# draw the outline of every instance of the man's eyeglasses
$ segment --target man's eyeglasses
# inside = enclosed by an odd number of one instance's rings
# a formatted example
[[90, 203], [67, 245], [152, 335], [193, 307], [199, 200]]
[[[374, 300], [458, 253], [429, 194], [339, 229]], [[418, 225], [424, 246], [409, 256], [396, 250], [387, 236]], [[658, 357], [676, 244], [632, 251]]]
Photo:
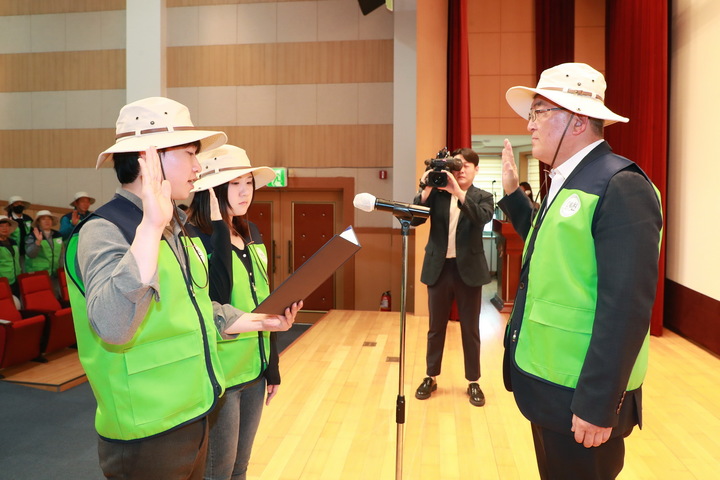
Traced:
[[530, 111], [528, 117], [528, 121], [530, 122], [534, 122], [537, 120], [538, 114], [556, 110], [562, 110], [565, 108], [559, 107], [552, 107], [554, 108], [540, 109], [530, 109]]

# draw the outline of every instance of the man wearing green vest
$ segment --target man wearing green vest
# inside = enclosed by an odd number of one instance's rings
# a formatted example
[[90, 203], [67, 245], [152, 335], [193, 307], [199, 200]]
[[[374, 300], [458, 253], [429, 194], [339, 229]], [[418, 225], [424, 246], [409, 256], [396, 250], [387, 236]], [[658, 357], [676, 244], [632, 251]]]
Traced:
[[0, 215], [0, 277], [6, 277], [14, 295], [19, 297], [19, 292], [16, 281], [18, 275], [22, 273], [19, 258], [20, 258], [18, 244], [10, 237], [17, 227], [17, 222], [10, 218], [4, 215]]
[[227, 141], [224, 133], [195, 129], [185, 106], [167, 98], [153, 97], [131, 103], [122, 108], [116, 124], [116, 143], [99, 155], [97, 167], [111, 157], [121, 186], [113, 199], [80, 224], [68, 242], [66, 268], [80, 359], [98, 404], [95, 417], [100, 465], [106, 478], [159, 479], [201, 479], [205, 468], [208, 440], [208, 416], [226, 386], [217, 351], [218, 339], [249, 331], [290, 329], [298, 306], [286, 309], [284, 316], [264, 316], [245, 312], [209, 300], [207, 255], [200, 241], [186, 234], [184, 213], [175, 207], [174, 201], [187, 199], [200, 169], [196, 154], [201, 148], [213, 148]]
[[498, 203], [526, 242], [515, 305], [506, 330], [504, 369], [505, 382], [523, 415], [530, 420], [541, 479], [605, 480], [616, 478], [624, 463], [624, 439], [641, 420], [641, 387], [647, 367], [650, 318], [656, 290], [662, 221], [659, 193], [638, 165], [613, 153], [603, 138], [603, 126], [628, 120], [604, 107], [605, 78], [586, 64], [566, 63], [543, 71], [536, 88], [511, 87], [505, 97], [515, 112], [529, 120], [533, 156], [551, 167], [552, 184], [537, 213], [520, 188], [511, 143], [506, 139], [503, 154], [503, 185], [506, 196]]

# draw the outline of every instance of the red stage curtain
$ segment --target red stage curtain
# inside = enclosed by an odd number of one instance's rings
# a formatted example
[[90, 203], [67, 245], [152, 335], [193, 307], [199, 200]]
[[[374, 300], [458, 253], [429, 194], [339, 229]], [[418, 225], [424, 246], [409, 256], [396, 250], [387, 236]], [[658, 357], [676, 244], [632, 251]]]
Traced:
[[[615, 152], [636, 162], [646, 173], [660, 191], [663, 199], [663, 211], [666, 213], [668, 116], [668, 0], [606, 0], [606, 77], [608, 88], [606, 94], [608, 107], [619, 114], [630, 118], [630, 123], [613, 125], [606, 129], [605, 136]], [[651, 325], [651, 334], [662, 335], [665, 270], [665, 250], [663, 242], [660, 259], [660, 271], [657, 294]]]
[[[575, 0], [535, 0], [535, 33], [536, 55], [536, 73], [538, 80], [541, 73], [546, 69], [560, 64], [574, 61], [575, 15]], [[541, 184], [540, 189], [540, 198], [544, 198], [549, 188], [548, 174], [550, 169], [546, 164], [539, 162]]]
[[459, 148], [472, 148], [471, 133], [470, 91], [469, 82], [469, 66], [467, 12], [467, 0], [448, 1], [448, 44], [447, 67], [447, 146], [450, 151]]

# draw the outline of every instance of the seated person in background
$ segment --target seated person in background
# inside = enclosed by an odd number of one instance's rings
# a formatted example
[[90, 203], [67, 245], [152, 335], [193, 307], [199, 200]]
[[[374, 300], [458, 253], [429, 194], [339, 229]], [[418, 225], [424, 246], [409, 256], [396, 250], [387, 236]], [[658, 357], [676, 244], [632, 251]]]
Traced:
[[18, 228], [13, 232], [11, 237], [19, 247], [21, 262], [25, 253], [25, 239], [32, 229], [33, 218], [22, 212], [31, 206], [30, 202], [24, 201], [22, 197], [18, 196], [11, 196], [5, 209], [7, 213], [7, 216], [16, 222]]
[[73, 211], [66, 214], [61, 218], [60, 225], [60, 230], [63, 240], [67, 240], [70, 236], [74, 227], [92, 213], [89, 209], [90, 205], [95, 204], [95, 198], [91, 197], [84, 191], [75, 192], [74, 200], [69, 204], [73, 207]]
[[0, 277], [6, 277], [14, 295], [19, 296], [16, 280], [18, 275], [22, 273], [19, 260], [19, 247], [15, 241], [10, 237], [17, 227], [17, 222], [10, 218], [4, 215], [0, 215]]
[[523, 181], [519, 185], [522, 190], [527, 196], [533, 206], [533, 208], [536, 212], [540, 208], [540, 204], [536, 201], [533, 194], [531, 185], [527, 182]]
[[27, 236], [25, 244], [25, 264], [24, 271], [29, 273], [44, 270], [48, 271], [51, 277], [56, 278], [58, 269], [61, 265], [63, 247], [62, 238], [59, 231], [52, 228], [58, 225], [58, 219], [49, 210], [39, 210], [37, 214], [33, 227], [32, 232]]

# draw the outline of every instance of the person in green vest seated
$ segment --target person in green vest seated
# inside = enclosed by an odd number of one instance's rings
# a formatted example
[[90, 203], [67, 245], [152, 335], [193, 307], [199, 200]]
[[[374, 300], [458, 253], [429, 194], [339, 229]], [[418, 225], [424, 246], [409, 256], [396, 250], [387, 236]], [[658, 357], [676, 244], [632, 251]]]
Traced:
[[270, 316], [250, 313], [210, 300], [207, 253], [199, 240], [189, 235], [184, 225], [187, 217], [173, 202], [187, 200], [200, 168], [196, 153], [225, 144], [227, 137], [223, 132], [199, 130], [193, 124], [186, 106], [165, 97], [152, 97], [135, 101], [121, 108], [116, 124], [116, 142], [98, 156], [97, 167], [111, 158], [120, 185], [114, 197], [78, 226], [67, 243], [66, 269], [79, 355], [97, 402], [95, 425], [98, 435], [98, 451], [101, 469], [107, 478], [131, 478], [135, 480], [181, 479], [201, 480], [205, 471], [208, 441], [208, 416], [224, 393], [226, 381], [217, 350], [218, 340], [247, 332], [288, 330], [292, 324], [299, 306], [287, 308], [284, 315]]
[[[244, 149], [230, 145], [223, 146], [200, 154], [201, 166], [200, 178], [195, 182], [195, 193], [190, 208], [189, 219], [210, 252], [210, 294], [212, 299], [221, 303], [229, 303], [244, 311], [251, 311], [270, 294], [267, 270], [267, 251], [257, 226], [248, 219], [248, 212], [253, 200], [255, 190], [266, 185], [274, 179], [275, 173], [268, 167], [252, 167]], [[245, 479], [255, 436], [260, 421], [267, 390], [267, 405], [278, 391], [280, 383], [279, 358], [274, 332], [252, 332], [218, 343], [218, 351], [227, 381], [227, 391], [210, 417], [210, 440], [205, 480], [215, 480], [232, 478]]]
[[91, 205], [95, 203], [95, 198], [92, 197], [87, 193], [83, 191], [75, 192], [74, 199], [70, 204], [73, 208], [73, 210], [62, 217], [60, 221], [60, 232], [64, 240], [67, 240], [70, 236], [73, 229], [78, 223], [86, 218], [92, 213], [89, 209]]
[[13, 231], [11, 237], [19, 247], [21, 262], [21, 266], [24, 261], [25, 249], [25, 239], [32, 230], [33, 218], [23, 212], [31, 206], [30, 202], [26, 201], [20, 196], [11, 196], [5, 208], [8, 217], [17, 222], [17, 229]]
[[58, 224], [58, 218], [47, 210], [41, 210], [37, 212], [31, 233], [27, 236], [25, 244], [25, 260], [24, 271], [29, 273], [44, 270], [48, 272], [52, 278], [56, 278], [58, 270], [62, 265], [62, 260], [63, 246], [62, 237], [59, 231], [54, 229]]
[[12, 233], [16, 230], [17, 224], [14, 220], [4, 215], [0, 215], [0, 277], [7, 278], [14, 296], [19, 296], [19, 291], [17, 287], [17, 276], [21, 273], [19, 248], [17, 244], [11, 237]]

